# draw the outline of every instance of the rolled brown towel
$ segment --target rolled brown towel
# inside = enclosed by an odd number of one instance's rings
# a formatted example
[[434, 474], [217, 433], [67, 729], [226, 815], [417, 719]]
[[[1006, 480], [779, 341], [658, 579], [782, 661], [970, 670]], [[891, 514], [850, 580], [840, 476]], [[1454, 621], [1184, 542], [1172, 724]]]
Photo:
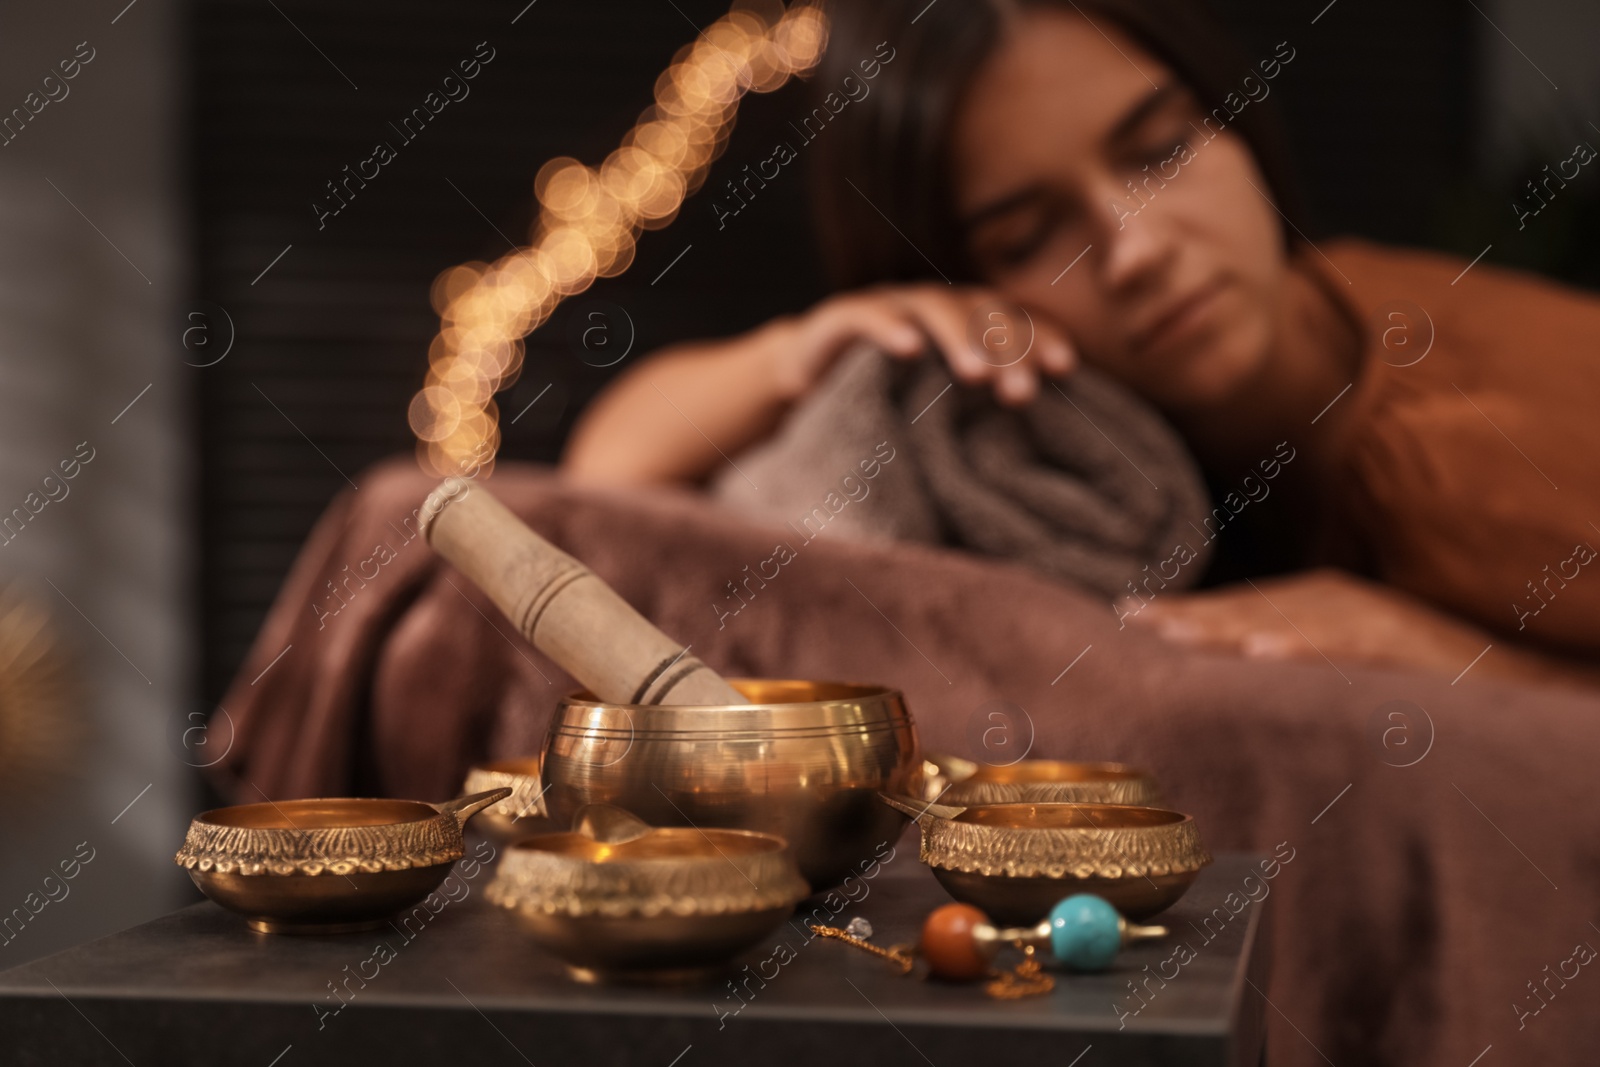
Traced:
[[711, 482], [714, 497], [745, 514], [784, 522], [804, 541], [828, 529], [836, 536], [943, 544], [1017, 562], [1114, 599], [1158, 576], [1159, 588], [1192, 586], [1203, 570], [1210, 548], [1200, 529], [1211, 508], [1203, 479], [1179, 436], [1152, 408], [1109, 378], [1085, 367], [1058, 384], [1047, 379], [1037, 400], [1021, 411], [999, 406], [988, 388], [955, 385], [942, 359], [932, 356], [906, 364], [864, 345], [846, 355], [815, 392], [793, 410], [774, 436], [741, 454]]

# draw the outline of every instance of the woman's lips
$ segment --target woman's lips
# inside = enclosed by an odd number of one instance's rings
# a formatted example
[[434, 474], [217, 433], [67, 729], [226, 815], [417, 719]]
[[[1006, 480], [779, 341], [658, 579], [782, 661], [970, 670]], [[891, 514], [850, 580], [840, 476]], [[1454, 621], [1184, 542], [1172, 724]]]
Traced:
[[1217, 301], [1226, 286], [1220, 280], [1205, 284], [1166, 306], [1149, 325], [1136, 332], [1133, 347], [1140, 352], [1163, 348], [1190, 337], [1210, 319]]

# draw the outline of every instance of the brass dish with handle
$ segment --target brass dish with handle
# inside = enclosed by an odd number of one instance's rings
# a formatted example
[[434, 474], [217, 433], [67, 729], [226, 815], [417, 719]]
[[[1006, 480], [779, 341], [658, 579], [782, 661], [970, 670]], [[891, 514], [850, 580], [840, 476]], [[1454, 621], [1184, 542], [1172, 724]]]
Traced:
[[1140, 921], [1164, 911], [1184, 895], [1200, 871], [1212, 862], [1191, 816], [1166, 809], [1124, 805], [1063, 803], [1008, 803], [954, 806], [885, 795], [885, 802], [913, 817], [921, 829], [921, 858], [954, 899], [979, 907], [998, 924], [1027, 927], [1040, 921], [1059, 900], [1075, 893], [1090, 893], [1104, 898], [1129, 920]]
[[940, 753], [924, 756], [921, 795], [923, 800], [955, 805], [1028, 802], [1043, 803], [1094, 803], [1161, 807], [1162, 799], [1154, 775], [1141, 768], [1124, 763], [1026, 759], [1007, 764], [986, 764]]
[[471, 815], [509, 795], [509, 789], [500, 788], [436, 804], [405, 800], [356, 798], [317, 798], [251, 804], [206, 811], [195, 817], [175, 860], [209, 899], [245, 918], [254, 930], [271, 933], [334, 933], [376, 928], [390, 915], [425, 898], [438, 887], [464, 852], [463, 829]]
[[469, 795], [502, 787], [509, 790], [509, 795], [482, 810], [472, 824], [472, 831], [500, 845], [506, 845], [527, 836], [556, 829], [544, 812], [541, 802], [542, 787], [539, 772], [539, 758], [535, 757], [499, 760], [471, 767], [461, 790]]

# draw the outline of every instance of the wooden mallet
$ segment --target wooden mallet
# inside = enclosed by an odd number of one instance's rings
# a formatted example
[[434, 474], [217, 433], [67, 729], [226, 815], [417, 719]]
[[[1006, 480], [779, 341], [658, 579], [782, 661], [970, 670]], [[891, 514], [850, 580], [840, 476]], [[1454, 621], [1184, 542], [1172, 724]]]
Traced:
[[455, 476], [442, 482], [426, 499], [420, 514], [420, 528], [433, 548], [490, 596], [494, 602], [525, 637], [605, 703], [693, 705], [745, 705], [750, 702], [683, 646], [656, 628], [587, 567], [537, 534], [482, 487]]

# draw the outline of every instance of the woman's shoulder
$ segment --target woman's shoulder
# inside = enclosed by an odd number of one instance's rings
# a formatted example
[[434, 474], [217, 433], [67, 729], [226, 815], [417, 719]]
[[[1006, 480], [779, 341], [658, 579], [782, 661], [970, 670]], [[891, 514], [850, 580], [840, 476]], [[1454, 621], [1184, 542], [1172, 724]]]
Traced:
[[1361, 354], [1352, 399], [1361, 412], [1360, 427], [1365, 436], [1382, 438], [1397, 434], [1437, 442], [1450, 424], [1503, 444], [1511, 424], [1554, 448], [1564, 434], [1600, 443], [1600, 423], [1592, 419], [1588, 404], [1600, 389], [1600, 297], [1521, 271], [1466, 260], [1436, 252], [1391, 247], [1356, 239], [1331, 240], [1303, 260], [1314, 261], [1326, 292], [1357, 324]]
[[1433, 251], [1390, 246], [1355, 238], [1341, 238], [1300, 250], [1296, 260], [1319, 280], [1322, 289], [1356, 326], [1362, 352], [1361, 391], [1370, 400], [1412, 398], [1442, 391], [1465, 403], [1467, 395], [1488, 392], [1537, 403], [1549, 399], [1565, 410], [1583, 382], [1600, 389], [1600, 296], [1524, 271]]
[[1492, 244], [1472, 259], [1435, 250], [1385, 244], [1358, 237], [1338, 237], [1298, 251], [1298, 259], [1321, 275], [1332, 291], [1342, 290], [1360, 311], [1373, 312], [1389, 301], [1409, 299], [1446, 313], [1463, 315], [1475, 319], [1501, 319], [1510, 309], [1509, 327], [1527, 314], [1515, 311], [1520, 307], [1564, 307], [1585, 322], [1600, 314], [1600, 293], [1580, 289], [1527, 270], [1490, 263], [1486, 259]]
[[[1600, 427], [1589, 408], [1600, 388], [1600, 298], [1527, 273], [1433, 252], [1395, 248], [1357, 240], [1327, 241], [1309, 255], [1326, 291], [1360, 322], [1363, 360], [1350, 402], [1357, 408], [1342, 459], [1343, 487], [1336, 509], [1371, 556], [1382, 579], [1503, 632], [1519, 629], [1509, 608], [1546, 563], [1565, 558], [1574, 544], [1595, 534], [1587, 519], [1600, 508], [1600, 477], [1590, 459], [1600, 448]], [[1600, 610], [1600, 584], [1585, 597], [1568, 596], [1560, 609], [1540, 618], [1533, 634], [1557, 644], [1600, 647], [1584, 611]]]

